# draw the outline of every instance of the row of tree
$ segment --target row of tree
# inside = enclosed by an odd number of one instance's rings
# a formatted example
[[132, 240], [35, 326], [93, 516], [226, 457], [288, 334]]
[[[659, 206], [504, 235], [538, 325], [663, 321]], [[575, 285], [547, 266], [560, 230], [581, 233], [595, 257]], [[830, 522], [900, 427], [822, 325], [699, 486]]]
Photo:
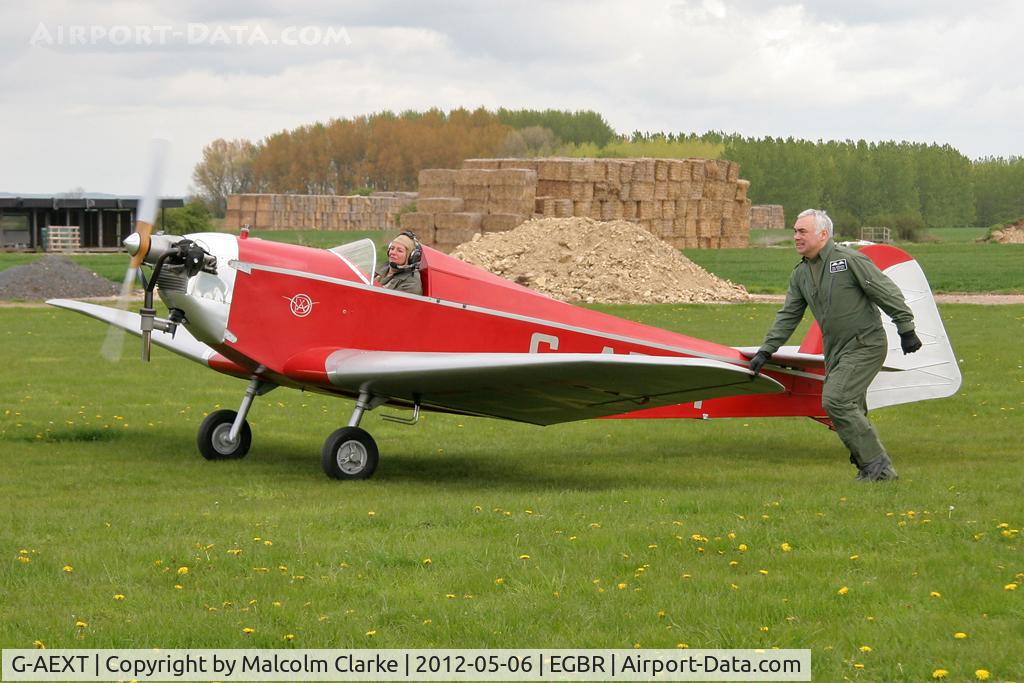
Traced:
[[922, 227], [992, 225], [1024, 216], [1024, 158], [988, 158], [972, 161], [948, 145], [897, 142], [811, 141], [789, 138], [753, 138], [719, 132], [670, 134], [637, 132], [620, 137], [598, 113], [585, 111], [478, 110], [383, 113], [308, 125], [274, 134], [260, 142], [215, 140], [206, 147], [193, 175], [198, 194], [215, 214], [223, 215], [228, 194], [251, 192], [314, 194], [346, 194], [371, 190], [415, 190], [419, 169], [457, 167], [463, 159], [477, 157], [559, 155], [610, 157], [650, 156], [676, 158], [693, 157], [726, 158], [740, 163], [742, 177], [751, 181], [750, 197], [756, 203], [784, 205], [789, 223], [800, 209], [813, 206], [827, 208], [840, 228], [854, 228], [861, 225], [903, 225], [909, 230]]

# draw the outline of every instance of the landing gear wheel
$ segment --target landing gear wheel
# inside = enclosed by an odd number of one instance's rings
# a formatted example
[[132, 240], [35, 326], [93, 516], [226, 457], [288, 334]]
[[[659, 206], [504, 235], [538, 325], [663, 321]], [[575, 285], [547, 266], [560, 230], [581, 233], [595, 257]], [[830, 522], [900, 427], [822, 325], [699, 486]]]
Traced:
[[243, 422], [242, 427], [235, 442], [229, 441], [231, 427], [237, 415], [236, 411], [224, 409], [213, 412], [204, 419], [198, 431], [197, 438], [197, 444], [202, 456], [208, 460], [238, 459], [245, 456], [250, 449], [252, 438], [251, 430], [247, 421]]
[[328, 476], [335, 479], [366, 479], [372, 476], [378, 464], [379, 456], [377, 445], [367, 432], [357, 427], [344, 427], [331, 434], [325, 442], [322, 452], [322, 467]]

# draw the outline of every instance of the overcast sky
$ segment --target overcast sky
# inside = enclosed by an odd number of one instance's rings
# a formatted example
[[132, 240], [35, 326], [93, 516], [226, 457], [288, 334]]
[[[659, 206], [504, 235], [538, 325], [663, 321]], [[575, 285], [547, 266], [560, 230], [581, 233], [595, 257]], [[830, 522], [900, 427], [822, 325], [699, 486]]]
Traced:
[[80, 187], [92, 192], [141, 194], [148, 140], [158, 134], [172, 141], [163, 194], [185, 195], [203, 146], [218, 137], [256, 139], [312, 121], [391, 110], [463, 107], [589, 109], [599, 111], [619, 132], [720, 130], [756, 136], [946, 142], [970, 157], [1024, 155], [1023, 3], [1013, 1], [881, 0], [791, 2], [742, 0], [487, 2], [452, 0], [447, 2], [295, 0], [64, 1], [2, 2], [0, 15], [0, 192], [49, 193]]

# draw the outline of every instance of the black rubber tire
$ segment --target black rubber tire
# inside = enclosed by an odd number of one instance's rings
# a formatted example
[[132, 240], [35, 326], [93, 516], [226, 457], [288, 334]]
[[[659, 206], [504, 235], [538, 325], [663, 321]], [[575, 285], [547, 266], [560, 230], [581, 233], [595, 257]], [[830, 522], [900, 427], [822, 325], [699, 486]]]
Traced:
[[226, 443], [226, 438], [238, 412], [231, 410], [224, 409], [213, 412], [206, 417], [200, 426], [197, 436], [197, 447], [206, 460], [217, 460], [238, 459], [244, 457], [251, 447], [252, 435], [248, 422], [244, 420], [236, 444]]
[[369, 479], [375, 471], [379, 460], [378, 448], [372, 437], [364, 430], [357, 427], [345, 427], [335, 431], [328, 437], [323, 446], [321, 462], [324, 472], [331, 478], [345, 480]]

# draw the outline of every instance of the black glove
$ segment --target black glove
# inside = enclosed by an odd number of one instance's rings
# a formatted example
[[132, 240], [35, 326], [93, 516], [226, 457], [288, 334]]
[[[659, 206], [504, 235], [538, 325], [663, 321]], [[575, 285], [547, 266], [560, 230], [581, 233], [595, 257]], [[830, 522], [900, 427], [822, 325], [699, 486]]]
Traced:
[[763, 366], [769, 359], [772, 355], [760, 349], [755, 356], [750, 360], [750, 364], [749, 366], [755, 377], [759, 375]]
[[900, 334], [901, 342], [901, 347], [904, 355], [915, 352], [922, 348], [922, 343], [914, 330], [911, 330]]

